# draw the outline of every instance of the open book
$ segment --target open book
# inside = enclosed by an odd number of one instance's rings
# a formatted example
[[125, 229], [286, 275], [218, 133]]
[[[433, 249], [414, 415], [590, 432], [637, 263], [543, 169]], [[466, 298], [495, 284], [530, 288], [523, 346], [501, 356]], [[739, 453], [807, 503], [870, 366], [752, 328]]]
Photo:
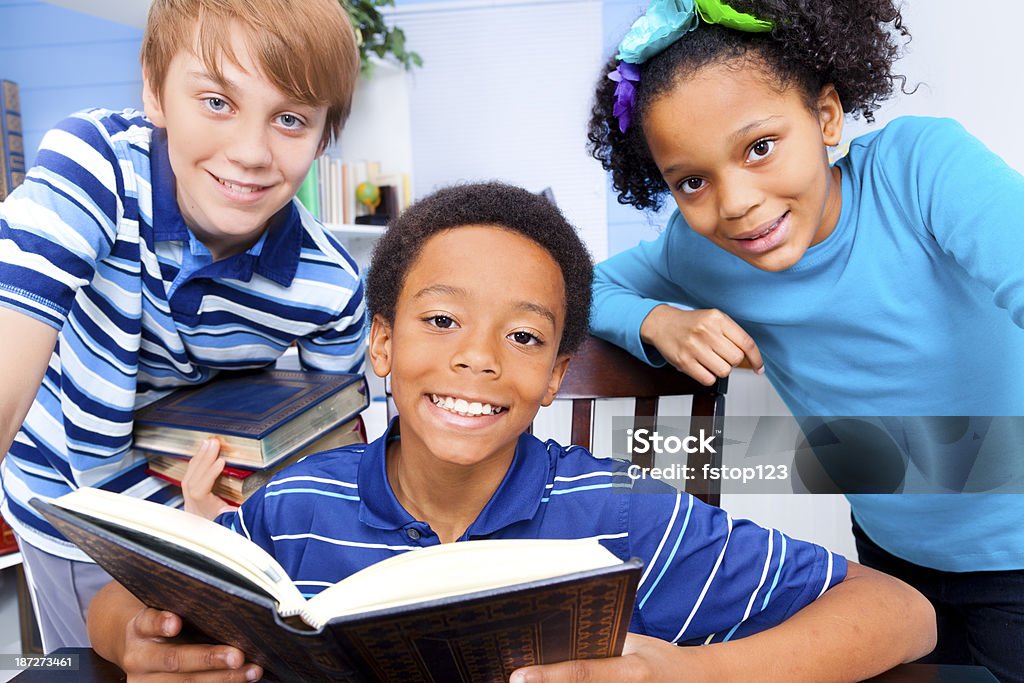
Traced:
[[32, 503], [52, 524], [147, 605], [176, 612], [211, 641], [235, 644], [272, 674], [286, 680], [503, 682], [520, 665], [619, 655], [629, 625], [641, 561], [622, 562], [595, 540], [481, 540], [442, 545], [404, 553], [362, 570], [306, 600], [272, 556], [242, 536], [205, 519], [172, 508], [95, 489], [82, 488], [48, 503], [36, 499]]

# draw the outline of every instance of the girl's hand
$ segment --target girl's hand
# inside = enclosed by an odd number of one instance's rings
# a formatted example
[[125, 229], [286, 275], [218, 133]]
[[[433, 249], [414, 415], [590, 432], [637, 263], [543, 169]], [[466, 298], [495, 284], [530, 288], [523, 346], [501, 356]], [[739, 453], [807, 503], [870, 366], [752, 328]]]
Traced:
[[223, 513], [233, 511], [233, 507], [212, 493], [212, 486], [225, 467], [225, 460], [220, 454], [220, 441], [211, 437], [204, 441], [196, 455], [191, 458], [181, 483], [185, 504], [185, 510], [211, 520]]
[[181, 631], [181, 619], [172, 613], [144, 607], [127, 623], [121, 665], [131, 683], [147, 681], [176, 681], [240, 683], [261, 679], [262, 671], [258, 664], [246, 663], [244, 653], [237, 648], [225, 645], [185, 644], [172, 640]]
[[640, 332], [643, 341], [653, 345], [669, 363], [704, 385], [712, 385], [717, 378], [724, 378], [745, 359], [756, 372], [763, 374], [763, 361], [754, 340], [736, 323], [728, 316], [717, 309], [695, 310], [683, 310], [663, 304], [654, 308], [643, 321]]
[[701, 648], [684, 648], [656, 638], [629, 633], [626, 638], [621, 656], [603, 659], [577, 660], [548, 665], [526, 667], [513, 672], [510, 683], [601, 683], [675, 682], [684, 680], [690, 683], [715, 680], [702, 657], [695, 656]]

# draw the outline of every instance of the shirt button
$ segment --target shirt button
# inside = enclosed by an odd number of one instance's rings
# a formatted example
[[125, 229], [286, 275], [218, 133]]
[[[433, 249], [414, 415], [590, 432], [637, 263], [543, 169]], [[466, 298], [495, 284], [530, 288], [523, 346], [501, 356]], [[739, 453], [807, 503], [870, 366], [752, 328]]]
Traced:
[[407, 529], [407, 534], [410, 539], [414, 541], [419, 539], [422, 536], [418, 529], [412, 528]]

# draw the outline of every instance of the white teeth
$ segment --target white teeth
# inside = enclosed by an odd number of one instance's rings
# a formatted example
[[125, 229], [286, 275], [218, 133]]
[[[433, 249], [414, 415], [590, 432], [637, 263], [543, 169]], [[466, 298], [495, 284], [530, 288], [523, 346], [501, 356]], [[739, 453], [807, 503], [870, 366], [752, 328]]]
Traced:
[[502, 407], [476, 401], [471, 402], [461, 398], [441, 397], [435, 394], [431, 394], [430, 397], [432, 402], [437, 406], [448, 411], [464, 416], [475, 416], [485, 415], [498, 414], [503, 410]]
[[238, 185], [219, 178], [219, 182], [230, 190], [240, 193], [251, 193], [261, 189], [259, 186], [246, 186]]

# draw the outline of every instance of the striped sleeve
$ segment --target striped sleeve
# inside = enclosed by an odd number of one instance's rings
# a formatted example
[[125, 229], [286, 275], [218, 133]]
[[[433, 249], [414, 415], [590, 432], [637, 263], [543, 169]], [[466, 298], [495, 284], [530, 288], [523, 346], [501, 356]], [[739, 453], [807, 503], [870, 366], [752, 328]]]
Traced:
[[123, 181], [120, 165], [107, 132], [100, 122], [83, 114], [67, 118], [44, 136], [36, 162], [23, 183], [0, 206], [0, 304], [19, 310], [60, 330], [77, 290], [91, 280], [98, 262], [109, 255], [123, 211], [120, 199]]
[[644, 633], [677, 643], [700, 644], [726, 641], [762, 631], [784, 621], [846, 577], [846, 559], [817, 545], [789, 538], [775, 530], [763, 528], [747, 520], [733, 520], [724, 510], [703, 504], [691, 496], [674, 492], [633, 492], [630, 508], [630, 537], [631, 553], [644, 559], [645, 567], [637, 593], [637, 612], [635, 617]]
[[364, 285], [357, 264], [343, 248], [318, 225], [307, 226], [308, 231], [301, 255], [298, 278], [302, 278], [307, 284], [306, 290], [320, 290], [334, 299], [322, 309], [331, 312], [330, 322], [315, 333], [297, 340], [301, 365], [304, 369], [329, 372], [362, 372], [365, 356], [366, 337], [368, 330], [364, 300]]

